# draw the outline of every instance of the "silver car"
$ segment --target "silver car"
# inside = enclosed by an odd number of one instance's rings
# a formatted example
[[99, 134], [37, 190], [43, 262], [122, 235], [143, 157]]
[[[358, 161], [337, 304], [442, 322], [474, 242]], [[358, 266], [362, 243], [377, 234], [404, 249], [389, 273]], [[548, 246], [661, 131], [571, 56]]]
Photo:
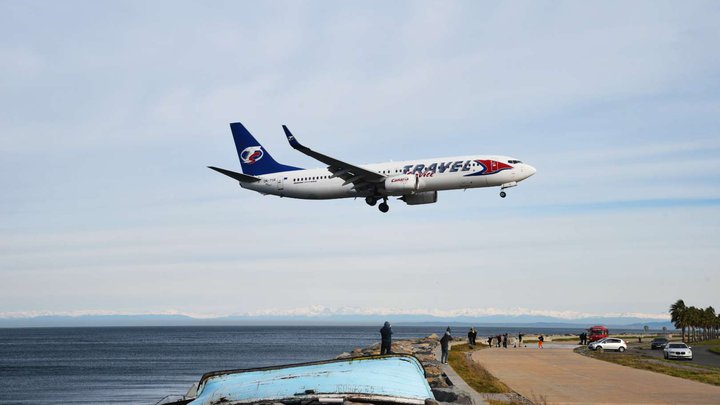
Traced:
[[624, 352], [627, 348], [627, 344], [624, 340], [617, 338], [605, 338], [591, 343], [587, 346], [592, 350], [616, 350], [620, 352]]
[[684, 343], [678, 342], [670, 342], [665, 345], [664, 352], [664, 359], [684, 359], [693, 360], [693, 354], [691, 348]]

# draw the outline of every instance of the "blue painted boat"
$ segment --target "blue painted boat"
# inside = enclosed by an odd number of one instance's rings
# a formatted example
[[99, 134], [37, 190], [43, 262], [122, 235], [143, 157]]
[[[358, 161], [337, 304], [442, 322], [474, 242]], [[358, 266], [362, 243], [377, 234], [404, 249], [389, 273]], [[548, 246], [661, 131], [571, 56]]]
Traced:
[[198, 385], [197, 395], [192, 401], [182, 402], [195, 405], [243, 404], [263, 402], [293, 404], [359, 402], [382, 402], [408, 404], [424, 404], [426, 399], [434, 399], [432, 391], [427, 382], [422, 364], [414, 357], [406, 355], [390, 355], [365, 357], [244, 370], [219, 371], [205, 374]]

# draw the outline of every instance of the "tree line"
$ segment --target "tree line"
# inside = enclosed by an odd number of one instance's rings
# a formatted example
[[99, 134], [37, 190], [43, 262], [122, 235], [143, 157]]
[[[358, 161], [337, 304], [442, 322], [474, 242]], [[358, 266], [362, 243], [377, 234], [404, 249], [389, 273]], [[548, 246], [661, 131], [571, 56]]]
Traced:
[[711, 305], [704, 309], [691, 306], [686, 306], [683, 300], [679, 299], [675, 303], [671, 305], [669, 311], [671, 315], [671, 320], [677, 329], [681, 330], [683, 342], [696, 342], [705, 340], [716, 339], [720, 334], [720, 315], [716, 314], [714, 309]]

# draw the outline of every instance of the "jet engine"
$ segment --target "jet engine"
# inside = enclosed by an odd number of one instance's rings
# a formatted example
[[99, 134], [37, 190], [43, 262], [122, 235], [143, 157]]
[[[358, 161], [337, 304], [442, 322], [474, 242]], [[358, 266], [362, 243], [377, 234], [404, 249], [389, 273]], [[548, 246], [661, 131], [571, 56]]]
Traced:
[[402, 195], [414, 192], [418, 189], [419, 181], [418, 177], [414, 175], [400, 175], [387, 178], [384, 183], [385, 192], [389, 195]]
[[416, 205], [436, 203], [438, 194], [437, 191], [428, 191], [426, 192], [420, 192], [412, 194], [404, 195], [399, 199], [405, 201], [409, 205]]

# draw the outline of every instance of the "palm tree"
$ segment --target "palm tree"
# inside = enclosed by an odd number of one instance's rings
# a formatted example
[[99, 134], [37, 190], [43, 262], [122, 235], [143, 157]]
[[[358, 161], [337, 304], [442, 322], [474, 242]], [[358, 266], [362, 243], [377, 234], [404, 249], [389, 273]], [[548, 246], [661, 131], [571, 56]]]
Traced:
[[715, 311], [712, 306], [708, 306], [704, 311], [703, 323], [705, 328], [705, 340], [709, 340], [713, 338], [713, 332], [715, 325], [714, 325], [716, 317]]
[[702, 319], [701, 310], [693, 306], [687, 307], [687, 322], [692, 331], [691, 336], [691, 341], [696, 343], [697, 339], [697, 329], [700, 324]]
[[675, 326], [677, 328], [681, 329], [681, 338], [683, 342], [686, 341], [685, 336], [685, 330], [687, 326], [687, 307], [682, 299], [678, 299], [675, 303], [671, 305], [669, 311], [671, 315], [671, 320]]

